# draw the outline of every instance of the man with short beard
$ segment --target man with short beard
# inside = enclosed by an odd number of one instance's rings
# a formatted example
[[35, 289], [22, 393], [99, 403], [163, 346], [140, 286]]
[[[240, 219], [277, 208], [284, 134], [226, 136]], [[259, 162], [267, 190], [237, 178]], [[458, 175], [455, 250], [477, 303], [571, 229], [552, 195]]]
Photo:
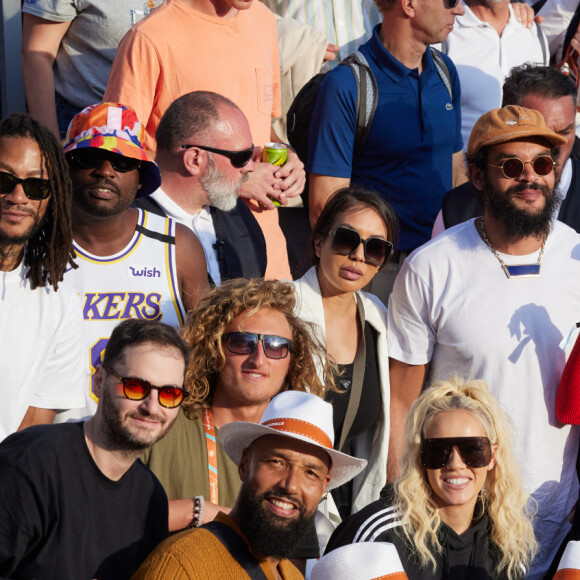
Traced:
[[100, 398], [96, 414], [87, 422], [32, 427], [7, 438], [0, 446], [0, 576], [4, 578], [76, 580], [82, 579], [123, 580], [130, 577], [153, 548], [167, 536], [168, 507], [167, 498], [160, 483], [139, 458], [142, 451], [163, 437], [172, 426], [186, 392], [183, 386], [188, 347], [172, 327], [155, 321], [130, 319], [122, 322], [113, 330], [104, 355], [103, 363], [95, 373], [95, 391]]
[[[476, 122], [470, 138], [467, 153], [470, 180], [484, 198], [484, 215], [455, 226], [424, 245], [409, 257], [396, 281], [389, 305], [388, 336], [390, 363], [392, 413], [404, 417], [412, 401], [417, 397], [425, 380], [444, 379], [453, 373], [486, 381], [513, 421], [516, 435], [515, 448], [522, 468], [524, 486], [538, 504], [534, 525], [541, 549], [527, 578], [542, 578], [569, 526], [567, 517], [579, 493], [575, 469], [579, 435], [568, 426], [562, 426], [555, 417], [555, 399], [566, 356], [560, 345], [576, 322], [580, 306], [580, 234], [552, 217], [559, 196], [554, 188], [554, 161], [566, 139], [548, 128], [540, 112], [515, 105], [489, 111]], [[390, 455], [400, 456], [400, 423], [392, 420]]]
[[209, 275], [217, 286], [225, 279], [263, 277], [267, 266], [266, 245], [261, 228], [249, 208], [239, 197], [241, 187], [255, 167], [252, 160], [253, 144], [248, 122], [242, 111], [230, 100], [216, 93], [196, 90], [175, 100], [163, 115], [156, 132], [157, 149], [156, 160], [161, 171], [163, 186], [149, 196], [136, 200], [135, 206], [170, 218], [192, 230], [200, 240], [204, 251]]
[[73, 264], [70, 206], [72, 191], [67, 169], [60, 145], [53, 135], [28, 115], [16, 113], [0, 122], [0, 399], [0, 441], [13, 432], [31, 425], [52, 423], [57, 410], [76, 408], [83, 405], [82, 323], [79, 300], [73, 288], [62, 281], [66, 269]]
[[259, 423], [233, 422], [220, 427], [218, 441], [230, 458], [237, 464], [242, 484], [237, 500], [229, 516], [219, 513], [215, 520], [197, 529], [184, 532], [169, 539], [156, 549], [140, 568], [132, 580], [227, 578], [231, 579], [260, 578], [293, 580], [304, 578], [287, 558], [311, 524], [323, 493], [349, 481], [364, 469], [367, 462], [334, 450], [334, 436], [332, 406], [314, 395], [297, 391], [285, 391], [272, 398]]
[[85, 408], [78, 412], [59, 415], [59, 420], [88, 417], [95, 412], [98, 398], [95, 392], [94, 376], [110, 333], [119, 320], [137, 318], [162, 321], [176, 328], [183, 324], [186, 312], [195, 306], [208, 287], [205, 259], [199, 242], [192, 232], [172, 220], [130, 207], [136, 198], [145, 197], [160, 187], [161, 179], [158, 167], [148, 156], [142, 145], [143, 127], [133, 110], [118, 103], [103, 103], [88, 107], [74, 117], [68, 129], [64, 150], [69, 165], [73, 188], [72, 211], [73, 244], [79, 267], [66, 273], [66, 279], [81, 294], [85, 341], [85, 358], [92, 369], [85, 395]]

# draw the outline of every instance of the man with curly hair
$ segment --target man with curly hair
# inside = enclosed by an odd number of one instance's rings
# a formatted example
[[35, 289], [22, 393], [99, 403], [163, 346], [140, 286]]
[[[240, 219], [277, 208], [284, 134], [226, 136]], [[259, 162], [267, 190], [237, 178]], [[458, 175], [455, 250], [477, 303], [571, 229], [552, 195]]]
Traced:
[[62, 282], [64, 271], [70, 265], [76, 268], [72, 259], [72, 236], [70, 212], [72, 193], [67, 166], [59, 144], [51, 132], [25, 114], [14, 114], [0, 123], [0, 324], [2, 330], [0, 337], [0, 391], [2, 398], [0, 409], [0, 440], [17, 430], [36, 424], [52, 423], [57, 410], [76, 408], [83, 406], [82, 332], [81, 304], [73, 288]]
[[[236, 279], [212, 290], [189, 315], [183, 330], [184, 337], [192, 349], [191, 361], [186, 374], [185, 387], [190, 393], [171, 433], [145, 455], [144, 460], [161, 481], [170, 500], [170, 531], [211, 521], [220, 510], [227, 512], [233, 506], [241, 484], [237, 467], [216, 443], [217, 433], [222, 426], [234, 421], [258, 422], [271, 399], [282, 390], [307, 391], [321, 397], [334, 384], [323, 347], [316, 342], [311, 328], [294, 314], [295, 298], [292, 284], [277, 281], [257, 279], [248, 280]], [[322, 381], [317, 374], [317, 368], [321, 368]]]

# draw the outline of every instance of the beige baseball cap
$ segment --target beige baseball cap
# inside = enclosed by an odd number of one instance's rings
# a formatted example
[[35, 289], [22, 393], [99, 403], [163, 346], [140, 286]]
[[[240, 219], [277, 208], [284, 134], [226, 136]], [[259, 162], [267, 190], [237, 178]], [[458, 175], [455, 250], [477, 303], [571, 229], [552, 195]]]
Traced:
[[494, 109], [481, 116], [473, 127], [468, 144], [467, 155], [472, 156], [478, 153], [483, 147], [502, 143], [526, 137], [544, 137], [554, 146], [563, 145], [567, 140], [548, 128], [542, 115], [539, 111], [534, 110], [515, 105], [511, 105], [498, 109]]

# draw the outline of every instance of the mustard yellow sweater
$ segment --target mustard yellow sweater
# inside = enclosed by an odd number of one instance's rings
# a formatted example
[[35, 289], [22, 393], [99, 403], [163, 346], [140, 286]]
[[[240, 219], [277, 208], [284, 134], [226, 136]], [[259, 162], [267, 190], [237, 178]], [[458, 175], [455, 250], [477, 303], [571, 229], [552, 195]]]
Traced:
[[[157, 547], [150, 555], [135, 574], [131, 580], [248, 580], [249, 576], [217, 538], [214, 534], [207, 530], [200, 528], [186, 531], [169, 538]], [[278, 567], [278, 572], [284, 580], [303, 580], [303, 576], [289, 560], [282, 559]], [[228, 525], [247, 542], [243, 534], [230, 517], [220, 512], [215, 519]], [[275, 576], [270, 564], [267, 560], [258, 560], [268, 580], [275, 580]]]

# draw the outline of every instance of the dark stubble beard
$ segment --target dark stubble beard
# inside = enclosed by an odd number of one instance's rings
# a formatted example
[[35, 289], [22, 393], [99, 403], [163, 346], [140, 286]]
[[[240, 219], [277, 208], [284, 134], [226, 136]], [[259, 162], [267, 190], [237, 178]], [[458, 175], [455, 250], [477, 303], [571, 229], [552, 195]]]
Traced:
[[[139, 452], [151, 446], [166, 435], [173, 424], [173, 421], [166, 421], [163, 425], [163, 429], [156, 438], [143, 438], [132, 432], [123, 424], [118, 409], [114, 404], [108, 388], [104, 388], [101, 399], [103, 422], [107, 437], [108, 448], [112, 450], [131, 452]], [[131, 415], [138, 416], [144, 416], [136, 410]], [[156, 420], [163, 421], [165, 417], [159, 416], [155, 416]]]
[[[490, 215], [503, 224], [507, 236], [516, 239], [527, 237], [541, 238], [548, 234], [553, 216], [561, 201], [562, 197], [556, 186], [553, 191], [546, 185], [534, 183], [525, 183], [508, 188], [505, 193], [495, 193], [488, 183], [484, 193], [485, 206]], [[530, 190], [542, 191], [545, 202], [543, 209], [539, 212], [534, 214], [516, 206], [513, 201], [513, 196], [521, 191]]]
[[[250, 484], [242, 482], [236, 506], [239, 517], [239, 525], [250, 544], [254, 553], [261, 557], [284, 558], [290, 557], [298, 543], [306, 533], [313, 520], [315, 513], [307, 514], [304, 505], [293, 496], [273, 490], [262, 493], [256, 493]], [[286, 498], [299, 505], [299, 516], [288, 520], [274, 515], [263, 507], [264, 500], [271, 495], [281, 499]]]

